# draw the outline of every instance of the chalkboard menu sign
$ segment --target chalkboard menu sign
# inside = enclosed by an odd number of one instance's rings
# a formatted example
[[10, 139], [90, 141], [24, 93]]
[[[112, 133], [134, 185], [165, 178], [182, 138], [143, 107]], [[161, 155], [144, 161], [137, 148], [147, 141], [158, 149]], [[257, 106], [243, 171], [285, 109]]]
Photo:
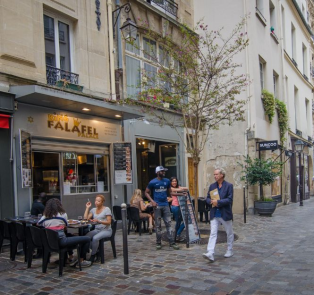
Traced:
[[21, 168], [22, 188], [32, 187], [32, 162], [31, 143], [31, 137], [30, 133], [28, 133], [22, 130], [19, 130], [20, 136], [21, 166]]
[[114, 176], [115, 184], [132, 184], [132, 163], [131, 156], [132, 158], [131, 147], [131, 143], [114, 143], [113, 145], [114, 167]]
[[177, 196], [179, 203], [183, 220], [186, 228], [188, 228], [189, 232], [189, 242], [191, 243], [196, 242], [200, 240], [200, 234], [196, 218], [195, 217], [195, 213], [194, 209], [189, 192], [187, 193], [188, 200], [187, 198], [188, 218], [188, 225], [187, 227], [185, 216], [186, 209], [185, 205], [186, 201], [186, 196]]

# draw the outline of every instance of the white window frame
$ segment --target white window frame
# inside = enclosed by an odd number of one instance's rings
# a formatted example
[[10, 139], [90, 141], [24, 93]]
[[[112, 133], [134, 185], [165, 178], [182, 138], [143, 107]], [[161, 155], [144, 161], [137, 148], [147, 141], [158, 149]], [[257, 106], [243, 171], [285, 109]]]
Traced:
[[[70, 57], [70, 72], [76, 72], [76, 70], [74, 60], [74, 35], [73, 26], [72, 22], [68, 19], [65, 18], [60, 15], [53, 12], [44, 10], [43, 13], [43, 20], [45, 15], [54, 19], [54, 28], [55, 46], [56, 64], [56, 68], [60, 69], [60, 59], [59, 38], [59, 26], [58, 28], [59, 21], [69, 26], [69, 37]], [[44, 25], [43, 23], [42, 29], [44, 30]], [[43, 53], [46, 54], [46, 48]]]

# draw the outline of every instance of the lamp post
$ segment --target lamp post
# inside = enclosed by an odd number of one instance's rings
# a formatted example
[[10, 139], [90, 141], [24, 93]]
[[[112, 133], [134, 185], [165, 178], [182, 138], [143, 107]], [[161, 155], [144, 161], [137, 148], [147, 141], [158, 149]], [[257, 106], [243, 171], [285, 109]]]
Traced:
[[[120, 29], [122, 33], [125, 40], [129, 41], [136, 40], [138, 28], [136, 24], [128, 17], [126, 21], [123, 24]], [[113, 26], [113, 30], [115, 33], [115, 26], [117, 22], [122, 9], [124, 9], [125, 12], [128, 13], [131, 11], [131, 5], [130, 3], [126, 3], [118, 8], [112, 12]], [[114, 16], [116, 12], [117, 14], [116, 19]]]
[[301, 163], [301, 155], [303, 151], [304, 147], [304, 142], [300, 140], [297, 140], [295, 143], [295, 149], [298, 154], [299, 158], [299, 186], [300, 202], [300, 206], [303, 206], [303, 173], [304, 167]]

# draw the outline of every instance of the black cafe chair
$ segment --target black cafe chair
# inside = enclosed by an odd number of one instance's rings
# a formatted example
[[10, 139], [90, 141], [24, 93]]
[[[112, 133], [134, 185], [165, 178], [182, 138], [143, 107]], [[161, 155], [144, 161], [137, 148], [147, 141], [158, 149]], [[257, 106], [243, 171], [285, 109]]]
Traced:
[[119, 206], [115, 205], [114, 207], [113, 205], [113, 209], [114, 219], [117, 220], [122, 220], [122, 217], [121, 206]]
[[99, 251], [101, 260], [101, 264], [103, 264], [105, 263], [104, 254], [104, 242], [110, 241], [113, 253], [113, 257], [115, 258], [117, 257], [116, 254], [115, 237], [116, 230], [117, 226], [117, 221], [112, 219], [111, 226], [112, 230], [112, 234], [111, 237], [104, 238], [99, 241]]
[[5, 220], [0, 220], [0, 252], [1, 254], [2, 250], [3, 243], [5, 239], [10, 241], [10, 258], [11, 260], [11, 256], [12, 250], [11, 249], [12, 245], [10, 232], [9, 227], [9, 222], [3, 221]]
[[[203, 214], [205, 217], [205, 223], [208, 223], [209, 221], [209, 207], [206, 202], [206, 199], [202, 198], [198, 198], [198, 211], [200, 215], [200, 222], [203, 222]], [[195, 201], [193, 198], [192, 202], [194, 207], [195, 207]]]
[[[63, 268], [65, 264], [67, 255], [68, 247], [60, 247], [59, 244], [59, 236], [57, 232], [53, 230], [47, 229], [43, 229], [41, 233], [42, 233], [43, 253], [43, 273], [46, 273], [47, 267], [49, 262], [50, 254], [51, 252], [55, 252], [59, 253], [59, 276], [61, 277], [63, 272]], [[77, 248], [77, 252], [79, 268], [81, 271], [81, 263], [79, 258], [80, 256], [80, 246], [78, 243]]]
[[24, 225], [16, 222], [11, 222], [7, 225], [9, 225], [9, 230], [11, 238], [10, 257], [11, 261], [15, 261], [15, 259], [17, 252], [18, 245], [20, 242], [23, 243], [24, 259], [25, 263], [27, 260], [26, 240], [25, 227]]
[[128, 233], [129, 234], [130, 232], [131, 224], [133, 224], [138, 228], [139, 234], [140, 236], [142, 232], [142, 223], [144, 227], [144, 232], [145, 230], [145, 226], [146, 220], [148, 223], [148, 217], [142, 218], [140, 218], [139, 211], [139, 209], [135, 207], [129, 207], [127, 209], [129, 213]]
[[[34, 226], [29, 226], [27, 227], [26, 228], [27, 248], [27, 268], [31, 268], [32, 261], [33, 257], [33, 252], [35, 249], [39, 249], [43, 251], [42, 234], [43, 228], [41, 228]], [[42, 254], [42, 260], [44, 256]], [[42, 262], [42, 268], [44, 264]]]

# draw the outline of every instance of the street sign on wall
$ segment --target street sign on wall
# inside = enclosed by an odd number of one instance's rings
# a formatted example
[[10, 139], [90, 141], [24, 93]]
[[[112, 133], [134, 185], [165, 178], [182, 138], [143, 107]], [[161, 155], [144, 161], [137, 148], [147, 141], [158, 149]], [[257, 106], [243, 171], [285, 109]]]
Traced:
[[267, 141], [257, 142], [257, 151], [266, 150], [274, 150], [278, 149], [278, 141], [276, 140], [272, 140], [274, 141]]

